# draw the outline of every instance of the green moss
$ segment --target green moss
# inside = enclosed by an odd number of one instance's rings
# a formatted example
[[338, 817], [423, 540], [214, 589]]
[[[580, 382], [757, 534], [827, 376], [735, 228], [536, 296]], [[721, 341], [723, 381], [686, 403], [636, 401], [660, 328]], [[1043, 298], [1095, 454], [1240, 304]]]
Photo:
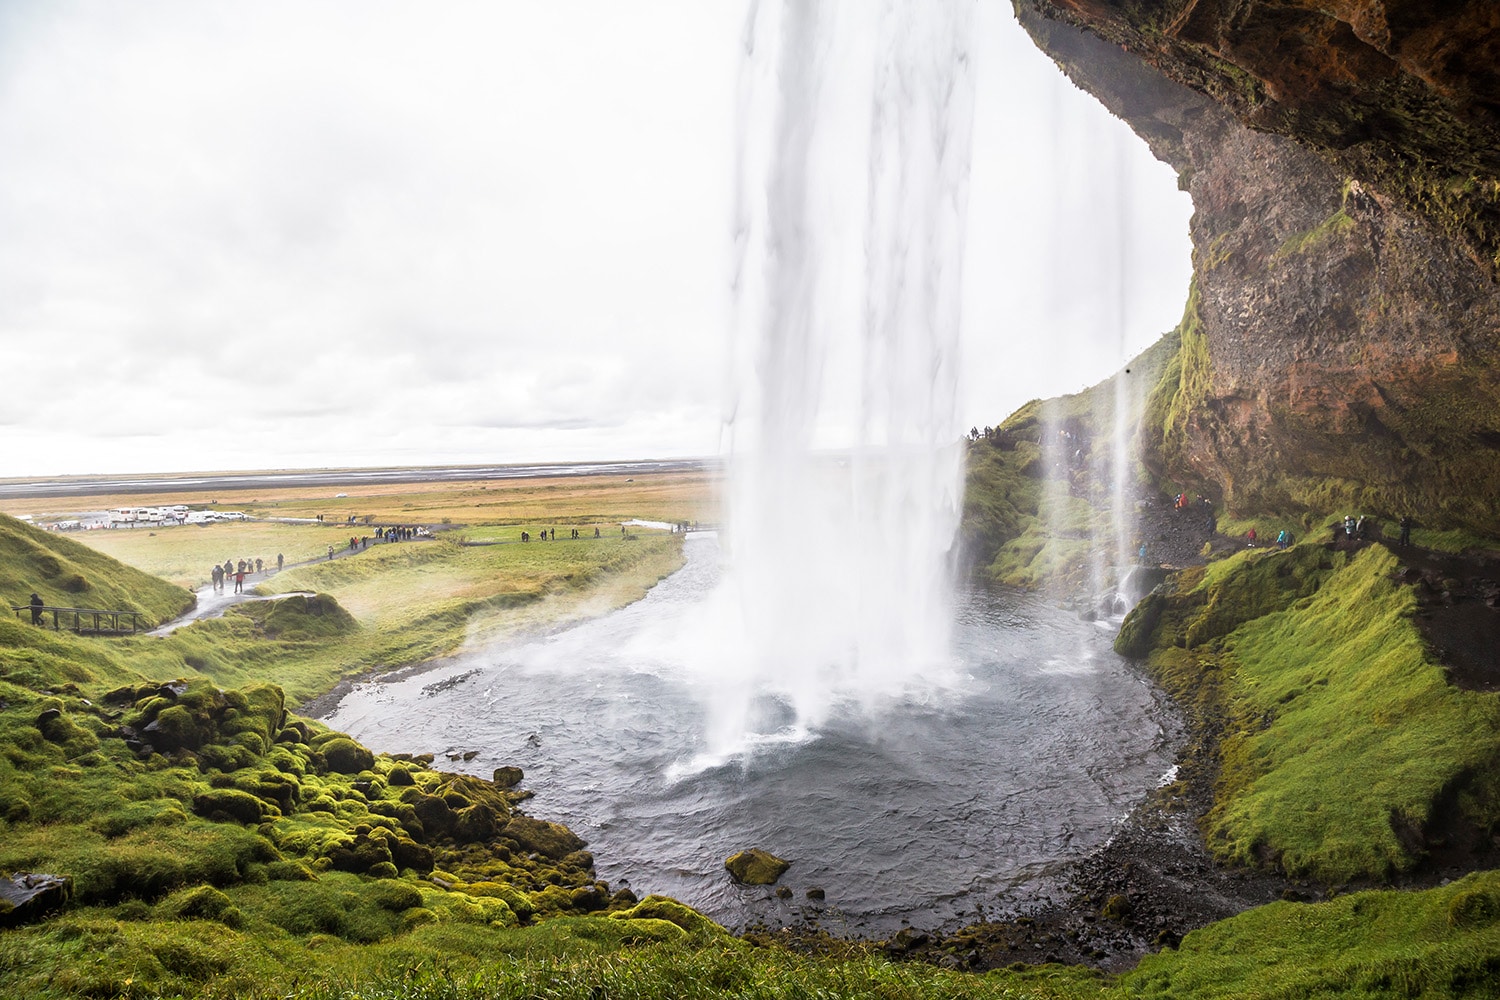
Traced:
[[773, 885], [789, 869], [790, 863], [758, 848], [738, 852], [725, 860], [724, 866], [738, 883], [750, 885]]
[[1178, 327], [1163, 339], [1163, 348], [1171, 352], [1147, 396], [1138, 438], [1142, 459], [1160, 483], [1172, 482], [1189, 484], [1200, 490], [1206, 485], [1185, 459], [1189, 422], [1208, 397], [1212, 387], [1212, 367], [1199, 310], [1200, 293], [1195, 279], [1190, 286], [1188, 300]]
[[690, 907], [664, 896], [650, 895], [631, 908], [614, 912], [608, 916], [612, 919], [627, 921], [639, 919], [666, 920], [693, 935], [722, 936], [727, 934], [723, 927]]
[[1225, 731], [1218, 748], [1219, 776], [1206, 826], [1209, 847], [1224, 859], [1247, 864], [1273, 864], [1290, 873], [1336, 884], [1363, 877], [1385, 878], [1410, 869], [1422, 859], [1421, 839], [1437, 820], [1438, 802], [1458, 794], [1469, 814], [1463, 821], [1485, 829], [1500, 828], [1496, 795], [1478, 783], [1500, 765], [1500, 705], [1493, 696], [1454, 689], [1428, 655], [1411, 619], [1414, 600], [1410, 590], [1391, 581], [1396, 560], [1383, 548], [1368, 548], [1352, 558], [1305, 543], [1285, 552], [1249, 551], [1178, 578], [1174, 594], [1138, 608], [1127, 623], [1133, 651], [1144, 645], [1142, 619], [1154, 615], [1148, 663], [1155, 676], [1185, 704]]
[[1332, 240], [1348, 233], [1355, 225], [1354, 219], [1342, 207], [1312, 229], [1293, 234], [1285, 239], [1273, 254], [1269, 262], [1272, 267], [1283, 263], [1289, 258], [1297, 255], [1316, 251]]
[[[1478, 997], [1490, 992], [1500, 967], [1500, 929], [1484, 900], [1500, 899], [1500, 874], [1490, 872], [1469, 876], [1448, 886], [1423, 892], [1362, 892], [1317, 905], [1274, 903], [1190, 933], [1178, 948], [1144, 958], [1137, 969], [1121, 978], [1117, 994], [1136, 997], [1191, 998], [1270, 997]], [[1451, 914], [1474, 904], [1480, 912], [1473, 922], [1452, 923]]]

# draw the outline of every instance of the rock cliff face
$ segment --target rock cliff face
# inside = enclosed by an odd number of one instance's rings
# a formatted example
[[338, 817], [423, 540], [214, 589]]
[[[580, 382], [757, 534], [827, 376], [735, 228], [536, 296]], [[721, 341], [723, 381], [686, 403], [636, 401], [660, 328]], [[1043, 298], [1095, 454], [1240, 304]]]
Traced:
[[1241, 511], [1413, 513], [1429, 522], [1500, 534], [1500, 285], [1496, 285], [1500, 188], [1500, 7], [1490, 3], [1256, 2], [1252, 0], [1015, 0], [1021, 23], [1073, 80], [1128, 122], [1178, 174], [1194, 201], [1195, 292], [1183, 330], [1180, 381], [1170, 387], [1172, 418], [1151, 429], [1153, 458], [1163, 478], [1189, 481]]

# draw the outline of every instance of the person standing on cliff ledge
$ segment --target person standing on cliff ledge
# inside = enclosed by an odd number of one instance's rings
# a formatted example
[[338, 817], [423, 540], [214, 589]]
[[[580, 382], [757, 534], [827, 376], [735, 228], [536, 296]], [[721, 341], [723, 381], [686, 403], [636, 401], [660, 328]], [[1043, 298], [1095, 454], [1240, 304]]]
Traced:
[[1399, 540], [1399, 544], [1404, 547], [1409, 546], [1413, 520], [1409, 514], [1402, 516], [1399, 521], [1400, 533]]

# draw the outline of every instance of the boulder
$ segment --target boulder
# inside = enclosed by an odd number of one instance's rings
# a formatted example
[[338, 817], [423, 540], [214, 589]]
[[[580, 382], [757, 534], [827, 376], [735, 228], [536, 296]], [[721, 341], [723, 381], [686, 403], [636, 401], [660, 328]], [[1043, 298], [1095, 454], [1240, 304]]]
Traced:
[[725, 866], [736, 883], [748, 885], [774, 885], [790, 866], [790, 863], [758, 848], [752, 848], [738, 853], [725, 860]]
[[496, 769], [493, 773], [493, 783], [498, 787], [504, 789], [511, 789], [518, 785], [524, 778], [524, 771], [519, 767], [506, 765]]
[[511, 817], [500, 832], [502, 836], [510, 838], [523, 848], [553, 859], [560, 859], [585, 847], [586, 843], [563, 825], [519, 815]]
[[0, 877], [0, 927], [14, 926], [39, 920], [49, 913], [63, 906], [71, 899], [73, 889], [71, 877], [34, 873], [19, 873], [9, 877]]

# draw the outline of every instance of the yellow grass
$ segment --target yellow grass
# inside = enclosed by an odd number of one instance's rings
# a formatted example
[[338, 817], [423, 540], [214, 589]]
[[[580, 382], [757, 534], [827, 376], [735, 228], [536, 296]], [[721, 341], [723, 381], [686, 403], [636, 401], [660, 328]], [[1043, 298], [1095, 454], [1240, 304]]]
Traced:
[[114, 507], [178, 504], [222, 510], [238, 510], [263, 517], [325, 517], [326, 521], [344, 522], [351, 513], [359, 519], [371, 514], [380, 522], [441, 523], [445, 517], [458, 524], [556, 523], [562, 525], [615, 522], [636, 517], [649, 520], [718, 522], [720, 474], [712, 471], [693, 470], [642, 475], [553, 476], [508, 480], [223, 489], [60, 498], [0, 499], [0, 510], [14, 515], [62, 515]]
[[372, 535], [366, 517], [379, 524], [473, 525], [476, 529], [460, 535], [478, 540], [517, 539], [523, 526], [535, 536], [541, 528], [557, 527], [564, 536], [575, 525], [591, 540], [596, 524], [607, 535], [618, 535], [620, 522], [631, 520], [717, 522], [720, 474], [703, 470], [643, 475], [554, 476], [511, 480], [227, 490], [0, 501], [0, 509], [12, 514], [53, 515], [123, 506], [182, 504], [243, 511], [255, 518], [325, 518], [315, 526], [258, 521], [76, 532], [71, 537], [134, 567], [187, 587], [206, 585], [213, 564], [259, 557], [270, 567], [281, 552], [289, 565], [322, 557], [330, 544], [342, 549], [350, 535]]

